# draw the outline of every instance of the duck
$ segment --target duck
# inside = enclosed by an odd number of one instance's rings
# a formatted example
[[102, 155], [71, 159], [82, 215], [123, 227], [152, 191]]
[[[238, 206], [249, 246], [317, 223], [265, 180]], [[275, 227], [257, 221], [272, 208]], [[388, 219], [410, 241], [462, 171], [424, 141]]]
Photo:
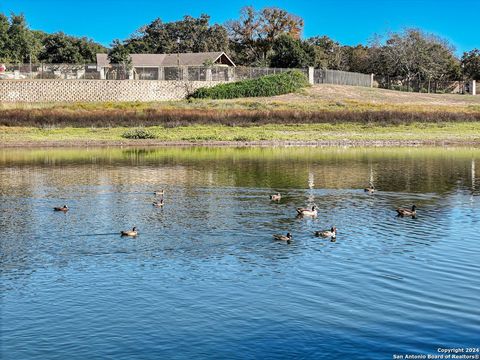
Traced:
[[132, 230], [122, 231], [121, 232], [121, 236], [125, 236], [136, 237], [138, 234], [137, 228], [135, 227], [133, 227]]
[[317, 215], [317, 209], [315, 205], [313, 205], [311, 209], [307, 208], [297, 208], [296, 210], [299, 216], [311, 216], [316, 217]]
[[275, 201], [280, 201], [281, 199], [281, 194], [279, 193], [275, 194], [270, 195], [270, 200]]
[[334, 225], [330, 230], [326, 230], [318, 231], [315, 232], [315, 236], [320, 237], [327, 237], [336, 238], [336, 231], [337, 229]]
[[155, 201], [151, 204], [155, 207], [162, 207], [164, 206], [164, 202], [163, 198], [161, 199], [159, 200], [161, 201]]
[[287, 241], [285, 242], [290, 243], [292, 239], [292, 236], [290, 232], [289, 231], [286, 235], [276, 234], [273, 235], [273, 238], [276, 240], [283, 241]]
[[56, 211], [60, 211], [67, 212], [69, 209], [67, 205], [63, 205], [62, 207], [54, 207], [53, 210]]
[[397, 208], [396, 210], [398, 214], [398, 216], [404, 217], [405, 216], [410, 216], [415, 217], [416, 215], [416, 205], [412, 205], [412, 207], [411, 209], [405, 208]]
[[364, 192], [367, 192], [371, 194], [375, 192], [376, 189], [375, 189], [373, 185], [371, 185], [369, 186], [365, 188], [364, 187]]
[[164, 194], [164, 189], [160, 189], [162, 190], [158, 190], [154, 191], [154, 195], [161, 196], [159, 195], [163, 196]]

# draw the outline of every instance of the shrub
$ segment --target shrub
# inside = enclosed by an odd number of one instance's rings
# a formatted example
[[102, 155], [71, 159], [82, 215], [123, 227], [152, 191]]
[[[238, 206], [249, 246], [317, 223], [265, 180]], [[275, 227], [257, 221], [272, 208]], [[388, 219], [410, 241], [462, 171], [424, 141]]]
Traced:
[[127, 131], [122, 134], [122, 137], [128, 139], [154, 139], [158, 137], [155, 134], [150, 131], [143, 129], [133, 129]]
[[231, 83], [217, 85], [209, 88], [200, 88], [193, 92], [189, 97], [194, 98], [227, 99], [247, 97], [267, 97], [295, 92], [309, 85], [307, 78], [303, 73], [297, 70], [293, 70], [282, 73], [273, 75], [269, 75], [254, 79], [245, 80]]

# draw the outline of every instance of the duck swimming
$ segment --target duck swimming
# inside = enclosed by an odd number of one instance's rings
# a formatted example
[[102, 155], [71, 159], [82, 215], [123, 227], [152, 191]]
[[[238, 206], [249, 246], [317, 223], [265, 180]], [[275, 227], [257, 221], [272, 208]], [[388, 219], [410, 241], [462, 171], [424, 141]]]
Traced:
[[310, 209], [308, 208], [297, 208], [296, 210], [298, 215], [303, 216], [311, 216], [316, 217], [318, 213], [317, 214], [317, 209], [315, 205]]
[[279, 193], [271, 195], [270, 196], [270, 200], [275, 201], [280, 201], [281, 199], [281, 194]]
[[165, 195], [164, 194], [164, 189], [162, 189], [160, 190], [154, 191], [154, 195], [161, 196]]
[[121, 232], [121, 236], [123, 236], [136, 237], [138, 234], [137, 228], [135, 227], [133, 227], [132, 230], [122, 231]]
[[277, 234], [273, 235], [273, 238], [276, 240], [283, 241], [287, 241], [285, 242], [290, 243], [292, 239], [292, 237], [291, 233], [288, 232], [286, 235]]
[[397, 208], [396, 210], [398, 214], [398, 216], [405, 217], [403, 216], [408, 216], [415, 217], [416, 215], [416, 205], [412, 205], [412, 207], [411, 209], [405, 208]]
[[327, 237], [336, 238], [336, 232], [337, 228], [333, 226], [330, 230], [326, 230], [318, 231], [315, 232], [315, 236], [322, 237]]
[[62, 207], [54, 207], [53, 210], [56, 211], [60, 211], [67, 212], [69, 209], [67, 205], [63, 205]]
[[151, 204], [155, 207], [162, 207], [164, 206], [164, 202], [163, 198], [159, 201], [155, 201]]
[[375, 189], [373, 185], [371, 185], [369, 186], [365, 188], [364, 187], [364, 192], [367, 192], [371, 194], [375, 192]]

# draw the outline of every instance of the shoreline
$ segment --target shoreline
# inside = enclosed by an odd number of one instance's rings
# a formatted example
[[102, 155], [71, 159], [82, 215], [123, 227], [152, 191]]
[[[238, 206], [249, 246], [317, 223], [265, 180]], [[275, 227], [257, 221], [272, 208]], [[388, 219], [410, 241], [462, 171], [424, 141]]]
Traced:
[[480, 147], [480, 141], [440, 140], [347, 140], [294, 141], [276, 140], [256, 141], [172, 141], [150, 140], [82, 140], [60, 141], [20, 141], [4, 142], [0, 143], [0, 149], [23, 148], [80, 148], [117, 147], [121, 148], [128, 147], [414, 147]]
[[[296, 93], [266, 98], [248, 98], [217, 100], [187, 100], [171, 102], [57, 103], [24, 103], [0, 104], [0, 148], [5, 148], [142, 147], [207, 146], [216, 147], [270, 147], [281, 146], [330, 147], [418, 147], [422, 146], [439, 147], [480, 147], [480, 97], [458, 95], [406, 93], [390, 90], [334, 85], [317, 85]], [[137, 130], [142, 130], [140, 135], [135, 134]]]

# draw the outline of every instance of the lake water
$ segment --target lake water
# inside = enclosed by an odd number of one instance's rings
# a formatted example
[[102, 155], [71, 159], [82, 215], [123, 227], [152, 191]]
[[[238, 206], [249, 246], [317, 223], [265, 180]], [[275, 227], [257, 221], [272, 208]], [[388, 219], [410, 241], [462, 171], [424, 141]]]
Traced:
[[[271, 358], [334, 359], [391, 359], [394, 354], [438, 354], [437, 348], [480, 346], [480, 150], [466, 149], [175, 148], [152, 149], [106, 149], [0, 150], [1, 328], [1, 359], [186, 359], [198, 358], [231, 359]], [[319, 205], [319, 215], [316, 219], [296, 218], [296, 206]], [[418, 218], [396, 218], [395, 207], [418, 205]], [[335, 225], [339, 228], [336, 241], [313, 237], [313, 232]], [[153, 190], [165, 189], [165, 208], [153, 208]], [[295, 236], [291, 244], [273, 241], [272, 234], [290, 232]], [[137, 225], [139, 237], [121, 238], [119, 232]], [[269, 195], [278, 191], [284, 195], [280, 203], [269, 202]], [[370, 196], [362, 190], [371, 181], [379, 191]], [[69, 205], [69, 213], [53, 212], [53, 206]]]

